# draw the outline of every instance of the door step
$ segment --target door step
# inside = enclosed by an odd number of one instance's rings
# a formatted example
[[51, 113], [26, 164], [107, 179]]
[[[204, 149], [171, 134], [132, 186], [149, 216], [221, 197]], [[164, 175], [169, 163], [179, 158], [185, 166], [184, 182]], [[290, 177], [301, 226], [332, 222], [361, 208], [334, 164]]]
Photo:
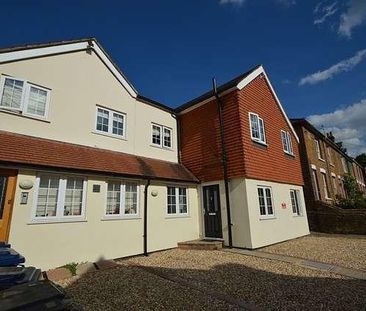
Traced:
[[196, 240], [183, 242], [179, 242], [178, 244], [178, 248], [180, 249], [184, 249], [189, 250], [187, 249], [196, 250], [221, 250], [223, 246], [223, 241], [213, 240], [209, 240], [206, 239], [202, 240]]

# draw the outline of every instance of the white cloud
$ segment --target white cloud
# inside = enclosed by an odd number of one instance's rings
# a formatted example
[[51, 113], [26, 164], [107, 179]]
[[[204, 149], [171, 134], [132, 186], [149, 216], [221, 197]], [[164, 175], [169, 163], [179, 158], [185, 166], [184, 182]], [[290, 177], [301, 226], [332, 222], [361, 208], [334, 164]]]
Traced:
[[348, 152], [351, 156], [355, 156], [366, 151], [366, 99], [362, 99], [360, 102], [350, 105], [343, 109], [339, 109], [333, 112], [319, 115], [311, 115], [306, 119], [321, 131], [328, 132], [332, 131], [334, 136], [336, 137], [336, 141], [342, 141], [345, 148], [347, 148]]
[[244, 4], [245, 0], [220, 0], [220, 2], [219, 3], [224, 5], [226, 4], [230, 4], [240, 6], [243, 4]]
[[358, 51], [353, 57], [343, 60], [336, 64], [322, 71], [317, 72], [304, 77], [300, 79], [299, 85], [312, 84], [316, 84], [322, 81], [330, 79], [334, 76], [343, 72], [346, 72], [351, 70], [365, 58], [366, 54], [366, 49]]
[[340, 24], [338, 29], [338, 33], [343, 36], [350, 38], [352, 33], [353, 28], [362, 24], [366, 19], [366, 1], [364, 0], [351, 0], [348, 5], [348, 8], [346, 12], [341, 15], [340, 20]]
[[320, 24], [324, 23], [327, 18], [335, 14], [338, 10], [337, 5], [337, 1], [334, 2], [328, 5], [322, 7], [322, 2], [317, 5], [314, 11], [314, 12], [316, 15], [319, 11], [319, 17], [314, 20], [314, 24]]

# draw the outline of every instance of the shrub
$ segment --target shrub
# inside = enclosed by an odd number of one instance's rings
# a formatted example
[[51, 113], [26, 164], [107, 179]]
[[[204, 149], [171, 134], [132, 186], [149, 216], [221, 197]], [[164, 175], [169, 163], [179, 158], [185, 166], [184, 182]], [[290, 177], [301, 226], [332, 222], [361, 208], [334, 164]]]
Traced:
[[358, 185], [356, 180], [353, 176], [346, 174], [348, 175], [344, 175], [344, 188], [346, 192], [348, 198], [344, 198], [337, 196], [337, 205], [342, 208], [347, 209], [366, 209], [366, 199], [362, 192], [359, 190]]

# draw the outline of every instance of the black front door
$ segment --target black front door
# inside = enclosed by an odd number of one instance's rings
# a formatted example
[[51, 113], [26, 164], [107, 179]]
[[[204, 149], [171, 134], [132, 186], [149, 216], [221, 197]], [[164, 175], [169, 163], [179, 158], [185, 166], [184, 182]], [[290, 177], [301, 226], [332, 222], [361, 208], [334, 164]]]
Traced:
[[203, 197], [204, 213], [205, 235], [207, 237], [218, 238], [222, 238], [221, 215], [220, 204], [220, 200], [219, 185], [212, 185], [208, 186], [203, 186]]

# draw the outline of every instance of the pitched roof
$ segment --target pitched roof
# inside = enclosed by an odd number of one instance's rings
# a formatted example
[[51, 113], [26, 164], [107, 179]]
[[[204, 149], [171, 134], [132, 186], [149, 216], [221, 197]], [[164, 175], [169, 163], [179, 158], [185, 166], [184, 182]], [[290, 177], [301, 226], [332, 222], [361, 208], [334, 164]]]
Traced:
[[[252, 73], [262, 65], [256, 65], [256, 66], [252, 68], [248, 71], [219, 86], [217, 88], [217, 92], [220, 93], [225, 92], [225, 91], [237, 86], [241, 81]], [[215, 91], [211, 90], [183, 104], [175, 109], [176, 112], [182, 112], [182, 111], [195, 105], [196, 104], [206, 100], [214, 96], [214, 92]]]
[[0, 64], [4, 63], [17, 61], [25, 59], [41, 57], [79, 51], [88, 50], [92, 49], [99, 57], [104, 64], [108, 67], [111, 72], [128, 92], [133, 97], [140, 101], [155, 107], [169, 112], [173, 112], [173, 109], [163, 104], [139, 94], [138, 92], [119, 67], [96, 39], [92, 37], [90, 38], [58, 41], [38, 44], [29, 44], [5, 48], [0, 48]]
[[174, 181], [183, 182], [198, 182], [197, 178], [191, 173], [181, 164], [138, 156], [119, 152], [67, 143], [29, 136], [0, 131], [0, 163], [10, 165], [47, 169], [56, 169], [73, 170], [106, 175], [115, 175], [128, 177]]

